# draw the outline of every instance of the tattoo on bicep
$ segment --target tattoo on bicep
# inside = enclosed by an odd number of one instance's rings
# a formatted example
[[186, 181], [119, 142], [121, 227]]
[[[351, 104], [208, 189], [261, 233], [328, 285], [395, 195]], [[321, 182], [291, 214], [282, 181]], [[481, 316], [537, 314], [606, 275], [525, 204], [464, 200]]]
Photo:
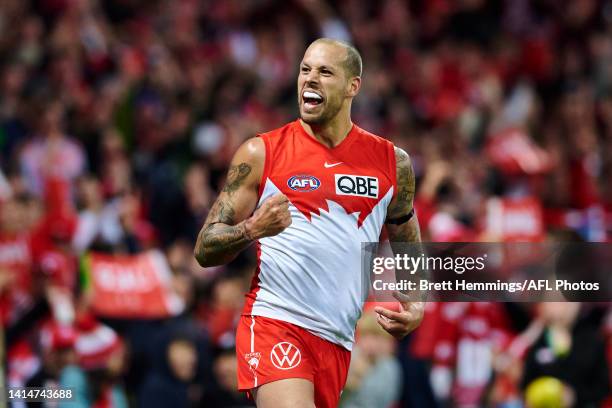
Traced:
[[399, 148], [395, 148], [394, 150], [396, 162], [396, 165], [404, 162], [409, 161], [409, 157], [407, 153], [403, 150]]
[[206, 224], [221, 223], [231, 225], [234, 223], [235, 211], [230, 200], [228, 199], [218, 198], [213, 205], [207, 217]]
[[415, 192], [415, 178], [411, 161], [407, 153], [400, 149], [396, 149], [395, 153], [397, 170], [398, 199], [403, 202], [408, 202], [412, 200]]
[[403, 203], [407, 203], [411, 202], [414, 196], [415, 190], [414, 181], [414, 177], [413, 172], [411, 167], [404, 167], [398, 169], [398, 200]]
[[229, 170], [226, 183], [222, 190], [220, 195], [217, 199], [212, 208], [207, 219], [207, 223], [221, 223], [231, 225], [233, 225], [235, 221], [235, 211], [233, 207], [232, 196], [243, 184], [248, 176], [251, 172], [252, 168], [249, 164], [243, 162], [237, 165], [232, 165]]
[[226, 183], [221, 192], [221, 193], [213, 205], [210, 211], [205, 224], [210, 224], [221, 223], [229, 225], [233, 225], [235, 221], [235, 211], [233, 206], [232, 197], [233, 193], [238, 190], [251, 171], [251, 166], [245, 163], [241, 163], [238, 165], [232, 165], [229, 170]]
[[398, 190], [395, 205], [390, 209], [390, 213], [394, 215], [403, 215], [411, 210], [415, 192], [415, 176], [413, 170], [411, 161], [407, 153], [396, 147], [395, 153], [397, 173], [397, 188]]
[[235, 215], [235, 211], [230, 201], [219, 201], [218, 211], [216, 219], [216, 222], [222, 223], [230, 225], [234, 224]]
[[241, 186], [247, 177], [251, 172], [252, 168], [249, 164], [245, 163], [241, 163], [239, 164], [230, 166], [228, 173], [227, 181], [222, 191], [227, 193], [231, 195]]

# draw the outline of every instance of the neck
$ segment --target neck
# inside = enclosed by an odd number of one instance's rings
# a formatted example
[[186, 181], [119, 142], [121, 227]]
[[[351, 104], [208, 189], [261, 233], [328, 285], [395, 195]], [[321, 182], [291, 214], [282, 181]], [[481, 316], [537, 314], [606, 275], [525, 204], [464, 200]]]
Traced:
[[346, 137], [352, 128], [353, 124], [348, 113], [345, 109], [342, 109], [333, 119], [326, 123], [321, 125], [315, 124], [309, 124], [300, 119], [300, 123], [306, 132], [308, 134], [313, 137], [326, 146], [332, 148], [340, 144]]

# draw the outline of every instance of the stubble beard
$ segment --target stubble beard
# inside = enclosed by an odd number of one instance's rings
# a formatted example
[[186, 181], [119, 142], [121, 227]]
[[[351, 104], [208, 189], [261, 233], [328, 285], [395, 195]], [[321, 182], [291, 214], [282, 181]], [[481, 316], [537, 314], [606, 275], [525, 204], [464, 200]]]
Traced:
[[307, 123], [309, 125], [319, 126], [323, 126], [327, 124], [333, 120], [341, 109], [342, 107], [342, 102], [334, 104], [329, 103], [330, 102], [328, 99], [328, 105], [320, 114], [314, 117], [305, 117], [300, 111], [300, 116], [303, 122]]

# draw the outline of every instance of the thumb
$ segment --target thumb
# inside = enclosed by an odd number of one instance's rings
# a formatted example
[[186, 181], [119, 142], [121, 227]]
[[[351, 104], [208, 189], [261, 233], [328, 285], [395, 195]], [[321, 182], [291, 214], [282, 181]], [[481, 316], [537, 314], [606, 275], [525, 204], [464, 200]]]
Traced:
[[393, 297], [399, 302], [402, 309], [404, 310], [408, 310], [411, 302], [409, 296], [396, 290], [392, 292]]

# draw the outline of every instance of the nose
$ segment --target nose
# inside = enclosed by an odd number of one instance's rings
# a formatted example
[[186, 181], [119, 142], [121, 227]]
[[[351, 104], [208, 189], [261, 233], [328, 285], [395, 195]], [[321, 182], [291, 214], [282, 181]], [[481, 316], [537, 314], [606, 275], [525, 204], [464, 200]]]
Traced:
[[314, 71], [317, 71], [313, 69], [308, 72], [305, 79], [306, 85], [311, 85], [320, 83], [319, 82], [319, 77], [317, 73]]

